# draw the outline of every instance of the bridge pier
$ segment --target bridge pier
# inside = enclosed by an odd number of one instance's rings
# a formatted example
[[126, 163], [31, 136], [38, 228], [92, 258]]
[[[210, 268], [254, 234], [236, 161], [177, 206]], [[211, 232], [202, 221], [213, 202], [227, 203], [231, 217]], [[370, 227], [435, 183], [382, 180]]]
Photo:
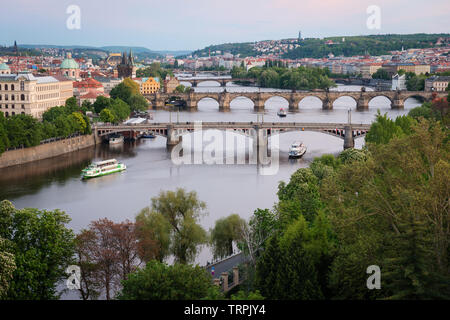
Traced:
[[333, 108], [333, 101], [332, 101], [327, 97], [326, 99], [322, 101], [322, 109], [325, 110], [332, 110]]
[[256, 125], [255, 127], [254, 125], [253, 144], [253, 152], [252, 156], [255, 163], [265, 163], [267, 159], [268, 153], [268, 136], [267, 129], [262, 128], [258, 125]]
[[173, 125], [168, 125], [167, 128], [167, 139], [166, 146], [169, 148], [174, 146], [181, 142], [181, 136], [176, 136], [176, 131], [173, 127]]
[[391, 108], [394, 109], [404, 109], [404, 100], [400, 99], [394, 99], [391, 104]]
[[228, 92], [224, 92], [219, 95], [219, 111], [229, 111], [230, 109], [230, 104], [231, 100], [230, 95]]
[[354, 144], [353, 131], [351, 126], [349, 125], [348, 125], [344, 127], [345, 132], [344, 139], [344, 149], [353, 148], [354, 148]]
[[362, 97], [359, 98], [357, 102], [356, 109], [360, 111], [367, 110], [369, 109], [369, 100]]
[[258, 92], [257, 97], [254, 101], [254, 111], [258, 112], [259, 111], [264, 111], [264, 103], [265, 103], [264, 99], [261, 98], [261, 94], [259, 93]]

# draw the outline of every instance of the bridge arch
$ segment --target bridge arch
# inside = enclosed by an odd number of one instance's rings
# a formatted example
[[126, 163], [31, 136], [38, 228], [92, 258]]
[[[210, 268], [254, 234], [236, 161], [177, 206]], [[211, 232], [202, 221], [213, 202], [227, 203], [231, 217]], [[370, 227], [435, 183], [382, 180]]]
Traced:
[[[210, 79], [206, 79], [208, 80], [197, 80], [197, 87], [221, 87], [222, 85], [220, 81], [218, 80]], [[210, 85], [213, 84], [215, 85]]]
[[323, 101], [320, 97], [312, 95], [308, 95], [303, 97], [298, 101], [297, 105], [299, 109], [322, 109], [323, 105]]
[[210, 110], [214, 109], [215, 110], [219, 109], [220, 104], [216, 97], [205, 95], [206, 96], [202, 96], [198, 101], [197, 99], [197, 109], [200, 110]]
[[179, 84], [184, 86], [187, 87], [192, 87], [192, 82], [188, 80], [179, 80]]
[[273, 95], [264, 101], [264, 109], [269, 110], [278, 110], [281, 108], [288, 109], [289, 107], [289, 100], [284, 97], [280, 95]]
[[389, 96], [381, 94], [377, 94], [369, 98], [368, 104], [369, 108], [392, 108], [392, 104], [393, 102], [391, 98]]
[[254, 100], [249, 97], [245, 96], [245, 93], [241, 95], [233, 96], [230, 101], [230, 107], [231, 109], [240, 110], [246, 110], [253, 109], [255, 104]]
[[346, 94], [344, 94], [333, 100], [332, 103], [333, 109], [346, 109], [346, 110], [350, 108], [352, 109], [356, 109], [357, 105], [357, 100], [354, 96]]

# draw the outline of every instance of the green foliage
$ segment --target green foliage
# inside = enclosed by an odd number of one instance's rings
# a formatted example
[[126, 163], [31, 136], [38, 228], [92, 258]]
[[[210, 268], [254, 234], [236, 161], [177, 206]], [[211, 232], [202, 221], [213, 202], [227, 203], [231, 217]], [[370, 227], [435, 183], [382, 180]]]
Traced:
[[128, 103], [130, 107], [131, 111], [144, 111], [148, 110], [149, 103], [145, 97], [144, 97], [140, 94], [134, 94], [129, 98]]
[[190, 88], [180, 84], [181, 85], [179, 85], [175, 88], [175, 92], [179, 93], [183, 93], [191, 91], [190, 90]]
[[[96, 100], [93, 105], [94, 109], [97, 114], [100, 114], [101, 111], [106, 108], [110, 108], [111, 106], [111, 99], [108, 98], [103, 96], [98, 96], [96, 99]], [[111, 89], [114, 90], [114, 89], [115, 88]]]
[[288, 184], [284, 182], [280, 182], [278, 188], [278, 194], [279, 202], [276, 207], [279, 217], [279, 223], [282, 225], [286, 225], [297, 219], [300, 215], [304, 215], [307, 221], [312, 221], [315, 214], [317, 214], [322, 205], [319, 192], [319, 183], [318, 179], [310, 168], [300, 168], [292, 175]]
[[241, 290], [239, 290], [238, 293], [231, 295], [231, 300], [264, 300], [264, 298], [261, 294], [259, 290], [257, 290], [253, 292], [246, 293], [245, 291]]
[[179, 188], [175, 191], [161, 191], [158, 197], [152, 198], [152, 204], [151, 209], [155, 212], [161, 214], [171, 226], [170, 252], [174, 255], [177, 262], [185, 264], [193, 261], [197, 253], [199, 245], [206, 243], [207, 239], [206, 232], [198, 223], [201, 216], [203, 216], [203, 211], [206, 207], [206, 204], [198, 199], [196, 192], [186, 192], [183, 188]]
[[[345, 299], [369, 299], [378, 298], [409, 299], [448, 298], [449, 243], [450, 237], [448, 229], [449, 217], [446, 205], [449, 196], [450, 166], [450, 146], [444, 142], [448, 135], [439, 124], [427, 121], [422, 119], [412, 125], [410, 134], [404, 134], [385, 143], [368, 144], [370, 153], [367, 160], [354, 162], [342, 166], [336, 176], [321, 185], [321, 194], [329, 212], [339, 243], [337, 255], [332, 265], [330, 277], [330, 284], [336, 298]], [[365, 269], [370, 265], [379, 265], [382, 271], [382, 289], [369, 291], [365, 286]]]
[[391, 139], [401, 137], [411, 132], [411, 127], [415, 122], [412, 117], [404, 116], [398, 117], [394, 120], [388, 118], [387, 113], [382, 116], [379, 111], [376, 117], [376, 121], [373, 122], [369, 131], [366, 136], [366, 142], [370, 143], [379, 144], [384, 144], [388, 143]]
[[426, 75], [415, 75], [417, 74], [411, 72], [407, 72], [406, 75], [406, 84], [407, 90], [412, 91], [422, 91], [424, 90]]
[[139, 253], [142, 260], [147, 262], [153, 259], [163, 262], [166, 257], [170, 254], [171, 230], [171, 227], [167, 219], [160, 213], [153, 211], [151, 211], [149, 207], [145, 207], [136, 217], [137, 235], [139, 242]]
[[0, 238], [0, 300], [6, 297], [7, 291], [8, 293], [9, 283], [13, 277], [13, 274], [16, 268], [15, 259], [11, 245], [6, 239]]
[[[407, 35], [393, 34], [387, 35], [351, 36], [345, 38], [345, 42], [342, 42], [342, 37], [329, 37], [322, 39], [315, 38], [302, 40], [300, 46], [284, 54], [282, 58], [294, 59], [309, 58], [321, 58], [326, 57], [330, 53], [336, 56], [350, 56], [370, 54], [373, 55], [383, 55], [388, 54], [392, 51], [397, 50], [413, 48], [429, 48], [434, 46], [439, 37], [448, 37], [448, 34], [411, 34]], [[331, 40], [336, 44], [329, 45], [324, 42]]]
[[100, 119], [102, 122], [111, 123], [115, 122], [115, 115], [112, 110], [108, 108], [104, 108], [100, 113]]
[[223, 258], [232, 254], [233, 252], [233, 243], [237, 243], [237, 242], [242, 240], [242, 226], [246, 223], [238, 214], [233, 214], [228, 217], [216, 220], [215, 226], [211, 231], [211, 241], [213, 248], [213, 253], [215, 258]]
[[[153, 260], [148, 263], [145, 268], [130, 274], [127, 280], [123, 281], [123, 290], [118, 294], [117, 298], [123, 300], [197, 300], [202, 299], [210, 295], [214, 290], [210, 275], [208, 275], [204, 268], [197, 266], [193, 266], [182, 264], [169, 265]], [[214, 296], [218, 296], [216, 290]]]
[[376, 72], [372, 74], [372, 78], [374, 79], [378, 79], [389, 80], [391, 79], [391, 77], [388, 72], [384, 69], [383, 68], [379, 68]]
[[301, 67], [297, 68], [278, 67], [263, 67], [265, 68], [255, 67], [251, 68], [248, 72], [242, 67], [234, 67], [231, 72], [233, 78], [248, 79], [256, 79], [259, 86], [263, 87], [300, 90], [325, 89], [336, 86], [334, 82], [328, 78], [325, 70], [318, 68]]
[[0, 203], [0, 237], [10, 242], [16, 265], [6, 298], [14, 300], [23, 299], [44, 300], [58, 298], [56, 286], [59, 281], [67, 277], [65, 270], [67, 266], [71, 264], [74, 251], [74, 236], [73, 231], [65, 227], [71, 219], [65, 213], [58, 210], [50, 211], [30, 208], [22, 209], [16, 209], [9, 201], [5, 200]]
[[0, 155], [10, 146], [10, 142], [8, 136], [8, 132], [6, 126], [6, 118], [4, 117], [3, 112], [0, 112]]
[[329, 298], [328, 279], [328, 267], [332, 259], [333, 245], [331, 225], [323, 213], [319, 213], [314, 219], [313, 223], [309, 224], [302, 215], [288, 226], [283, 235], [275, 236], [270, 240], [267, 248], [257, 263], [257, 285], [263, 296], [269, 299], [301, 300]]
[[366, 161], [367, 159], [367, 151], [353, 148], [349, 148], [341, 152], [338, 157], [338, 160], [340, 160], [342, 164], [350, 164], [356, 161]]
[[148, 67], [144, 69], [141, 69], [137, 70], [137, 74], [136, 72], [137, 77], [157, 77], [161, 80], [160, 81], [165, 79], [167, 75], [174, 76], [173, 72], [174, 71], [163, 68], [160, 63], [154, 62]]

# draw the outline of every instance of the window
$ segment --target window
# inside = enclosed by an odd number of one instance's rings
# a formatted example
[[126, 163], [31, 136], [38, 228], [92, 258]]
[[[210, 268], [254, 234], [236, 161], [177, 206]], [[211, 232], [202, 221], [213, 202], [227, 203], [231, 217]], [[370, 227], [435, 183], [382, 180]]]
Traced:
[[11, 106], [12, 109], [15, 109], [15, 105], [13, 103]]
[[5, 112], [5, 117], [8, 117], [9, 115], [9, 113], [7, 112]]
[[12, 91], [15, 90], [14, 84], [11, 84], [11, 89]]
[[12, 116], [16, 115], [15, 114], [15, 112], [12, 112]]
[[11, 100], [15, 100], [15, 95], [13, 93], [11, 96]]
[[23, 94], [21, 94], [21, 100], [24, 101], [25, 99], [25, 95]]
[[5, 100], [8, 101], [9, 99], [8, 98], [8, 94], [5, 94]]
[[25, 109], [25, 105], [22, 104], [21, 107], [23, 109]]
[[8, 86], [9, 85], [5, 84], [5, 90], [8, 90]]
[[24, 81], [21, 81], [20, 84], [20, 90], [23, 91], [25, 90], [24, 85]]
[[25, 115], [25, 112], [21, 112], [22, 115]]
[[1, 89], [1, 83], [0, 85], [0, 91]]

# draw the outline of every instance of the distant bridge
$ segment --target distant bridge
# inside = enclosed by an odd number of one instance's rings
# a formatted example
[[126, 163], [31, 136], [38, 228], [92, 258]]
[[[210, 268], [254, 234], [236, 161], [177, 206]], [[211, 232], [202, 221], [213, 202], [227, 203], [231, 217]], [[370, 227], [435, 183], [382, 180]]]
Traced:
[[99, 138], [107, 136], [111, 134], [128, 132], [134, 135], [137, 133], [152, 133], [155, 135], [164, 136], [167, 140], [167, 146], [172, 146], [178, 144], [184, 134], [188, 134], [193, 132], [201, 127], [202, 130], [211, 130], [209, 129], [222, 130], [242, 134], [253, 138], [254, 143], [259, 147], [267, 147], [269, 137], [276, 134], [295, 131], [311, 131], [320, 132], [338, 137], [344, 140], [344, 148], [349, 148], [354, 146], [354, 138], [364, 136], [370, 128], [369, 124], [322, 123], [279, 122], [177, 122], [169, 122], [167, 123], [150, 123], [131, 125], [127, 124], [94, 126], [94, 134]]
[[260, 111], [264, 110], [266, 101], [273, 97], [283, 97], [288, 103], [290, 112], [298, 110], [300, 101], [307, 97], [317, 97], [322, 103], [322, 109], [327, 110], [333, 109], [333, 103], [338, 99], [342, 97], [350, 97], [355, 101], [357, 110], [367, 110], [369, 107], [369, 102], [376, 97], [385, 97], [390, 101], [392, 109], [403, 109], [405, 101], [409, 98], [417, 98], [423, 101], [431, 101], [435, 95], [438, 97], [444, 97], [447, 93], [437, 93], [421, 91], [323, 91], [319, 90], [315, 91], [300, 91], [282, 92], [278, 91], [272, 92], [228, 92], [226, 89], [222, 92], [199, 92], [179, 93], [158, 93], [145, 95], [154, 108], [163, 108], [170, 99], [176, 98], [185, 101], [188, 109], [193, 110], [197, 110], [199, 101], [206, 98], [214, 99], [219, 105], [219, 110], [225, 111], [230, 110], [230, 105], [233, 100], [240, 97], [244, 97], [249, 99], [253, 102], [255, 111]]
[[206, 82], [215, 82], [219, 83], [221, 87], [225, 87], [228, 83], [237, 82], [245, 82], [251, 84], [255, 84], [257, 80], [253, 79], [241, 79], [226, 77], [228, 78], [209, 78], [205, 77], [193, 79], [194, 78], [188, 78], [184, 79], [184, 78], [177, 77], [178, 81], [181, 82], [188, 82], [190, 83], [192, 87], [197, 87], [199, 83]]

